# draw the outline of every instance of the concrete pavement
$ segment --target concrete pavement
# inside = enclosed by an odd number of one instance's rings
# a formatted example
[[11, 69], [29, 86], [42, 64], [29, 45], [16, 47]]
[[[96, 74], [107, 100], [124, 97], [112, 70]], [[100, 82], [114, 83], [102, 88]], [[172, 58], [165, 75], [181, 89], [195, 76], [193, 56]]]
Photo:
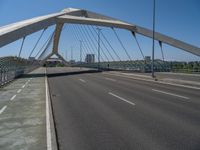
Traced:
[[[59, 76], [52, 76], [48, 78], [51, 92], [55, 118], [58, 134], [58, 140], [61, 150], [69, 149], [74, 150], [80, 149], [85, 150], [103, 150], [113, 149], [116, 150], [120, 149], [127, 150], [137, 149], [144, 150], [195, 150], [200, 148], [200, 103], [199, 98], [200, 94], [198, 89], [194, 89], [183, 87], [132, 79], [125, 76], [115, 76], [111, 74], [97, 73], [84, 73], [80, 74], [63, 74]], [[58, 69], [50, 68], [51, 73], [59, 71]]]
[[43, 150], [47, 149], [46, 125], [46, 109], [45, 104], [46, 106], [45, 83], [45, 79], [44, 75], [45, 71], [44, 68], [40, 68], [14, 81], [10, 84], [1, 89], [0, 90], [0, 149], [3, 150]]

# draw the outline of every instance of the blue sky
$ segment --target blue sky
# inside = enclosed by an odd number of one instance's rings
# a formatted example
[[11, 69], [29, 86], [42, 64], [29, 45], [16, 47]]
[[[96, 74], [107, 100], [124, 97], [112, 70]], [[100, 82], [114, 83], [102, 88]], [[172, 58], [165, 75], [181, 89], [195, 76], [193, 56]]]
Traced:
[[[51, 13], [57, 12], [65, 8], [70, 7], [87, 9], [93, 11], [126, 21], [127, 22], [135, 24], [148, 28], [152, 28], [152, 8], [153, 0], [0, 0], [0, 26], [30, 18]], [[157, 0], [156, 17], [156, 31], [200, 47], [200, 0]], [[77, 61], [79, 58], [79, 45], [77, 41], [75, 41], [72, 31], [70, 30], [71, 26], [65, 28], [62, 34], [59, 49], [61, 53], [65, 55], [67, 53], [69, 59], [70, 50], [73, 45], [74, 57]], [[122, 30], [116, 30], [129, 53], [133, 59], [141, 59], [141, 56], [134, 40], [129, 32]], [[166, 59], [169, 60], [200, 60], [200, 58], [177, 49], [170, 46], [164, 45], [163, 47]], [[21, 39], [15, 42], [1, 48], [0, 49], [0, 56], [11, 55], [17, 55], [20, 47]], [[126, 59], [126, 55], [120, 46], [113, 33], [110, 29], [103, 28], [103, 32], [109, 39], [109, 40], [122, 58], [122, 59]], [[27, 57], [41, 32], [41, 31], [27, 37], [22, 54], [23, 57]], [[152, 40], [148, 38], [138, 35], [138, 39], [140, 43], [145, 55], [151, 55]], [[38, 50], [46, 38], [50, 34], [54, 27], [49, 28], [38, 46]], [[158, 45], [156, 42], [156, 58], [161, 58], [161, 53]]]

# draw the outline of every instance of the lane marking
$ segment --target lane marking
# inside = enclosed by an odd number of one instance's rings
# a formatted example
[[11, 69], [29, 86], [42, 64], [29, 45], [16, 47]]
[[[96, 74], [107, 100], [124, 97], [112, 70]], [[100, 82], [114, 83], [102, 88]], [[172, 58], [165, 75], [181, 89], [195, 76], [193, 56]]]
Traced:
[[159, 90], [153, 89], [152, 88], [153, 91], [165, 94], [177, 97], [185, 99], [189, 99], [191, 98], [187, 97], [179, 95], [172, 93]]
[[149, 79], [144, 79], [137, 77], [132, 77], [118, 74], [114, 73], [102, 73], [104, 74], [116, 76], [121, 77], [132, 79], [137, 80], [139, 80], [151, 82], [164, 84], [169, 85], [181, 87], [192, 89], [200, 90], [200, 87], [191, 86], [189, 85], [185, 85], [173, 83], [169, 83], [162, 81], [156, 81]]
[[26, 84], [25, 84], [21, 87], [24, 88], [25, 88]]
[[0, 110], [0, 114], [2, 114], [7, 107], [7, 105], [6, 105]]
[[23, 90], [21, 89], [20, 89], [16, 92], [19, 93]]
[[109, 80], [115, 82], [117, 81], [114, 79], [105, 77], [106, 80]]
[[111, 92], [107, 93], [109, 94], [127, 103], [134, 106], [136, 104], [132, 102], [131, 103], [128, 99], [127, 101], [126, 99], [119, 96]]
[[82, 79], [79, 79], [81, 82], [86, 83], [86, 81]]
[[50, 120], [50, 116], [49, 112], [50, 114], [49, 106], [50, 108], [49, 103], [49, 93], [48, 86], [47, 75], [47, 71], [45, 68], [45, 76], [46, 74], [45, 79], [46, 94], [46, 130], [47, 140], [46, 138], [47, 142], [47, 150], [52, 150], [52, 137], [51, 133]]
[[14, 95], [15, 96], [12, 96], [11, 100], [10, 98], [11, 101], [15, 99], [16, 95]]

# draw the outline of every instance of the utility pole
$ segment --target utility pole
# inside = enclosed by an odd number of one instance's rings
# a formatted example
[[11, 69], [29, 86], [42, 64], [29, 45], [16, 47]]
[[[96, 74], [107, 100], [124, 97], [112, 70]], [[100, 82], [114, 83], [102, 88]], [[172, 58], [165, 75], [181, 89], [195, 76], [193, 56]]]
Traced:
[[153, 0], [153, 40], [152, 53], [152, 64], [151, 68], [152, 74], [152, 78], [155, 78], [154, 69], [154, 58], [155, 44], [155, 11], [156, 7], [155, 9], [156, 5], [156, 0]]
[[97, 28], [98, 32], [98, 70], [100, 70], [100, 47], [101, 49], [100, 44], [100, 37], [101, 29], [99, 28]]

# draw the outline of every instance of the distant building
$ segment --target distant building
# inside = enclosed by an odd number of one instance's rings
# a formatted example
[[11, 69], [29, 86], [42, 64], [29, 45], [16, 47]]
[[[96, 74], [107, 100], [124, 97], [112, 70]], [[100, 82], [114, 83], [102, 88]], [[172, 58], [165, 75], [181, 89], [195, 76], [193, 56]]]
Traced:
[[86, 63], [94, 63], [95, 61], [95, 55], [93, 54], [87, 54], [85, 60]]
[[146, 62], [150, 62], [151, 61], [151, 57], [149, 56], [145, 56], [145, 60]]

